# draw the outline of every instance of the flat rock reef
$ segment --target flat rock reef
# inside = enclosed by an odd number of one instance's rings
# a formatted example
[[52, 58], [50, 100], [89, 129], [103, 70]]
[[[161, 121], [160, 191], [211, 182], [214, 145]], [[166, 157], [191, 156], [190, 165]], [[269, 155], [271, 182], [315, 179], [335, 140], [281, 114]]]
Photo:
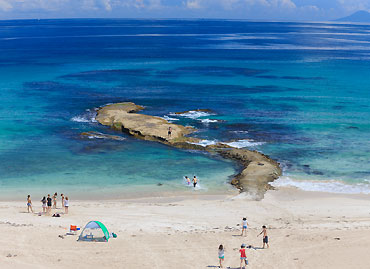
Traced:
[[[252, 195], [257, 199], [262, 199], [266, 190], [273, 188], [269, 183], [278, 178], [282, 173], [279, 163], [265, 155], [257, 151], [253, 151], [245, 149], [238, 149], [222, 143], [218, 143], [214, 145], [202, 146], [197, 144], [200, 140], [189, 135], [197, 130], [193, 128], [171, 123], [162, 118], [138, 113], [140, 111], [144, 110], [144, 107], [135, 104], [131, 102], [110, 104], [100, 108], [97, 112], [96, 120], [101, 124], [112, 128], [115, 130], [126, 133], [140, 139], [158, 142], [177, 148], [206, 151], [212, 154], [217, 154], [225, 158], [233, 160], [241, 164], [241, 171], [231, 180], [231, 184], [235, 186], [243, 192], [246, 192]], [[169, 130], [171, 130], [171, 134], [169, 136]]]

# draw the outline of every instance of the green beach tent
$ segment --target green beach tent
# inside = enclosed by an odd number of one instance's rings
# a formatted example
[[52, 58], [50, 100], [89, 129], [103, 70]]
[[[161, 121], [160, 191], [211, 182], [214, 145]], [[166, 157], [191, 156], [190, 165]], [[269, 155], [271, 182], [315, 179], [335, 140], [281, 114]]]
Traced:
[[109, 238], [110, 238], [109, 233], [105, 225], [98, 221], [90, 221], [90, 222], [86, 224], [86, 225], [82, 231], [77, 241], [100, 242], [107, 242]]

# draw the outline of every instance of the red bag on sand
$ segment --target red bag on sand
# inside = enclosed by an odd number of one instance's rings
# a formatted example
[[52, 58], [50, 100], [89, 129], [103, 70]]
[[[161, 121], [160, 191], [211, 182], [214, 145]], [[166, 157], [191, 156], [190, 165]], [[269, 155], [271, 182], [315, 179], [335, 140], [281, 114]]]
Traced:
[[71, 225], [70, 227], [70, 231], [77, 231], [77, 226]]

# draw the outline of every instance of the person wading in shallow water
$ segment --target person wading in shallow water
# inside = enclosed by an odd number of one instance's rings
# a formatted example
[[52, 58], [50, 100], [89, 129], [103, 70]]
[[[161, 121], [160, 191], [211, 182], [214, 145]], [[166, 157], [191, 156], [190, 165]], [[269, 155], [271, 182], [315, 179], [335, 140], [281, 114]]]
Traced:
[[193, 183], [194, 189], [196, 187], [198, 180], [195, 175], [193, 179]]
[[168, 137], [170, 138], [172, 134], [172, 127], [169, 127], [168, 130]]

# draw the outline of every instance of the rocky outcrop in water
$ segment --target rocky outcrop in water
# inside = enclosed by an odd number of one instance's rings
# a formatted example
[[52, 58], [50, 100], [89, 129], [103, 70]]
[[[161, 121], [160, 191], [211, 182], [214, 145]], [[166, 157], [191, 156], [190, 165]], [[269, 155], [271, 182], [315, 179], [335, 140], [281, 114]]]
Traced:
[[[262, 199], [266, 190], [273, 188], [268, 184], [280, 176], [282, 172], [278, 163], [260, 152], [234, 148], [228, 145], [220, 143], [204, 147], [200, 145], [196, 144], [200, 139], [187, 136], [196, 130], [193, 128], [171, 123], [164, 119], [159, 117], [136, 113], [145, 108], [130, 102], [120, 103], [107, 105], [99, 109], [97, 112], [96, 120], [101, 124], [141, 139], [159, 142], [171, 146], [184, 149], [208, 151], [208, 152], [218, 154], [225, 158], [237, 161], [242, 167], [241, 171], [234, 178], [230, 183], [243, 191], [253, 195], [257, 199]], [[171, 135], [168, 135], [169, 128], [171, 128]]]

